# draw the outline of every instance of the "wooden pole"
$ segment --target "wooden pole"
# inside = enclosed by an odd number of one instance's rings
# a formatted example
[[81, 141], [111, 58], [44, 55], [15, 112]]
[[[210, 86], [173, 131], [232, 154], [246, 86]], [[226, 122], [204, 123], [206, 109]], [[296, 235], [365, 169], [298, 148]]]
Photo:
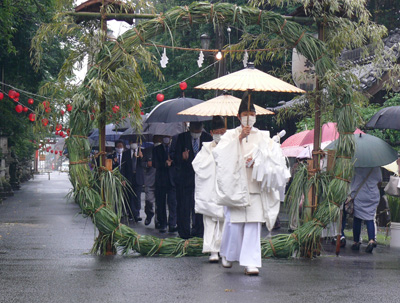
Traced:
[[[102, 96], [100, 102], [100, 110], [101, 116], [99, 122], [99, 134], [100, 132], [99, 141], [99, 151], [101, 152], [105, 152], [106, 148], [106, 129], [105, 131], [106, 123], [106, 101], [104, 96]], [[103, 44], [106, 42], [107, 38], [107, 21], [106, 16], [105, 5], [104, 0], [102, 0], [102, 5], [100, 9], [101, 17], [101, 22], [102, 40]], [[104, 166], [106, 158], [105, 154], [101, 154], [100, 157], [100, 166]]]
[[[320, 88], [320, 85], [318, 77], [316, 77], [316, 90], [317, 94], [315, 102], [315, 114], [314, 133], [313, 158], [313, 169], [318, 171], [320, 168], [320, 163], [319, 165], [320, 159], [319, 154], [317, 153], [320, 149], [321, 129], [321, 97], [319, 92]], [[314, 185], [312, 188], [312, 204], [311, 202], [312, 210], [312, 215], [317, 207], [317, 197], [316, 188]], [[318, 39], [324, 42], [324, 25], [318, 21]]]
[[[151, 19], [156, 18], [162, 16], [159, 14], [140, 14], [118, 13], [107, 13], [106, 19], [109, 20], [114, 19], [120, 21], [131, 21], [134, 19]], [[76, 17], [81, 17], [86, 20], [95, 19], [101, 19], [101, 13], [93, 12], [67, 12], [64, 14]], [[299, 23], [310, 24], [314, 23], [315, 21], [313, 18], [308, 17], [286, 16], [282, 15], [281, 17], [284, 19]], [[317, 21], [322, 20], [320, 17], [315, 20]]]

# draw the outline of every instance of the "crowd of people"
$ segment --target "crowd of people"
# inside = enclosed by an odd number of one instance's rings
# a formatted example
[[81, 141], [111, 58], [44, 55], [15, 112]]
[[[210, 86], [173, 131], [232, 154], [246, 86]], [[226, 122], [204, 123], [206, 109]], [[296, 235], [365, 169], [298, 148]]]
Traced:
[[221, 256], [223, 267], [230, 268], [235, 261], [245, 268], [245, 273], [249, 275], [257, 275], [261, 266], [261, 224], [265, 222], [269, 230], [273, 227], [279, 211], [280, 197], [279, 193], [285, 186], [290, 175], [285, 159], [278, 144], [270, 138], [269, 132], [259, 130], [253, 126], [256, 120], [254, 104], [249, 107], [245, 99], [240, 106], [238, 116], [241, 126], [227, 131], [224, 119], [218, 116], [213, 117], [210, 133], [204, 131], [202, 122], [191, 122], [188, 131], [173, 137], [153, 135], [153, 146], [143, 149], [132, 140], [126, 150], [122, 141], [115, 141], [115, 152], [109, 156], [113, 163], [113, 169], [119, 169], [131, 188], [128, 192], [129, 210], [127, 214], [129, 220], [137, 222], [143, 221], [140, 216], [141, 204], [140, 199], [143, 187], [145, 191], [145, 225], [149, 225], [154, 218], [155, 227], [160, 233], [177, 232], [181, 238], [200, 237], [204, 238], [203, 253], [210, 253], [209, 262], [218, 262]]

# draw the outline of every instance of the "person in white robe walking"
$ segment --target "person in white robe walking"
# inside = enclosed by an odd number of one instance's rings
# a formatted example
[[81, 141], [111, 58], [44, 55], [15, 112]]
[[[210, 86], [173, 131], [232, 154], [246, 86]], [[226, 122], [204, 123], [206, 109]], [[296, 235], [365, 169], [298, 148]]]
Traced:
[[193, 168], [195, 172], [195, 212], [198, 213], [203, 214], [204, 232], [203, 241], [203, 253], [210, 253], [209, 260], [212, 263], [219, 263], [219, 254], [221, 243], [224, 220], [223, 206], [217, 205], [216, 201], [217, 197], [215, 185], [216, 185], [215, 171], [216, 169], [215, 162], [212, 151], [217, 145], [221, 137], [226, 131], [225, 124], [223, 118], [219, 116], [214, 116], [212, 121], [211, 134], [213, 137], [213, 142], [204, 142], [202, 148], [192, 163]]
[[279, 192], [285, 185], [290, 176], [286, 163], [286, 159], [283, 154], [278, 143], [271, 139], [268, 131], [261, 131], [253, 126], [256, 120], [255, 109], [253, 104], [248, 111], [247, 97], [240, 105], [238, 116], [241, 122], [241, 126], [227, 131], [213, 152], [216, 163], [216, 168], [218, 203], [225, 206], [225, 222], [220, 252], [223, 267], [230, 268], [233, 261], [238, 261], [240, 265], [245, 267], [245, 274], [250, 275], [258, 275], [261, 265], [261, 225], [264, 221], [268, 229], [272, 230], [279, 212], [280, 202]]

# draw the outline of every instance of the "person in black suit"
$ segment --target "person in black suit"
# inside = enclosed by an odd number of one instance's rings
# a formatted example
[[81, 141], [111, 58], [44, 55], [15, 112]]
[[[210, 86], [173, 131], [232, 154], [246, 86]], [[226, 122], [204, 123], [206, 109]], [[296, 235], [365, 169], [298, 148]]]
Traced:
[[138, 222], [143, 220], [140, 216], [141, 202], [141, 195], [142, 189], [144, 182], [144, 173], [142, 164], [142, 160], [143, 156], [140, 146], [132, 140], [130, 140], [130, 149], [125, 151], [122, 156], [122, 168], [121, 172], [125, 177], [128, 181], [133, 191], [128, 191], [128, 193], [130, 204], [130, 210], [129, 219]]
[[174, 159], [176, 167], [177, 211], [178, 227], [178, 231], [181, 238], [187, 239], [193, 236], [202, 237], [204, 232], [203, 219], [201, 214], [195, 214], [194, 207], [195, 174], [192, 165], [192, 161], [200, 150], [203, 142], [208, 142], [213, 140], [212, 136], [203, 130], [203, 124], [200, 122], [191, 122], [190, 124], [189, 131], [182, 133], [177, 136], [174, 152]]
[[115, 151], [111, 154], [107, 156], [107, 159], [112, 159], [112, 168], [113, 170], [118, 167], [121, 172], [122, 162], [122, 156], [124, 149], [124, 142], [121, 140], [117, 140], [115, 143]]
[[[163, 143], [153, 149], [153, 165], [156, 170], [156, 186], [155, 190], [157, 210], [157, 217], [159, 224], [159, 231], [162, 233], [166, 232], [167, 223], [169, 227], [169, 232], [173, 232], [177, 231], [176, 201], [175, 176], [175, 166], [170, 154], [170, 150], [171, 136], [163, 136]], [[166, 204], [168, 204], [169, 215], [167, 221]]]

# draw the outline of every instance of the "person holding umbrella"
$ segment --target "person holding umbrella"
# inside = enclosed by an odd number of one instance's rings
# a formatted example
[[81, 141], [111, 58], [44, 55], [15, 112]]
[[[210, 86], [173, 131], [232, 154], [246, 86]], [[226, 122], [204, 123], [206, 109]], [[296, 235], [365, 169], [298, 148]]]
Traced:
[[245, 275], [258, 275], [261, 264], [261, 224], [265, 222], [268, 229], [272, 230], [279, 212], [280, 202], [279, 190], [285, 187], [286, 183], [290, 176], [290, 172], [286, 165], [286, 160], [278, 143], [271, 139], [268, 131], [261, 131], [253, 126], [256, 119], [254, 105], [244, 98], [239, 106], [238, 117], [242, 125], [237, 128], [228, 131], [222, 136], [220, 141], [213, 151], [216, 164], [216, 172], [218, 204], [225, 206], [225, 223], [220, 252], [223, 267], [230, 268], [233, 261], [238, 261], [240, 265], [245, 267]]
[[128, 180], [129, 184], [132, 189], [128, 194], [130, 203], [130, 208], [129, 219], [138, 222], [143, 220], [140, 216], [141, 202], [141, 195], [142, 189], [144, 182], [144, 176], [142, 162], [143, 154], [139, 145], [132, 139], [130, 139], [130, 149], [123, 152], [122, 159], [122, 167], [121, 172], [126, 179]]
[[216, 147], [222, 136], [226, 131], [225, 122], [221, 116], [214, 116], [212, 122], [211, 133], [213, 137], [213, 142], [204, 142], [201, 150], [193, 161], [192, 165], [195, 172], [195, 212], [203, 215], [204, 232], [203, 243], [203, 253], [210, 253], [209, 259], [210, 263], [218, 263], [221, 243], [224, 219], [223, 207], [221, 205], [217, 205], [216, 181], [215, 176], [216, 168], [214, 158], [211, 151]]
[[373, 249], [376, 245], [375, 236], [375, 226], [374, 221], [376, 212], [380, 199], [380, 193], [379, 188], [382, 181], [382, 175], [380, 167], [364, 168], [355, 168], [353, 179], [351, 183], [351, 195], [354, 199], [353, 237], [354, 239], [354, 243], [351, 247], [352, 250], [359, 250], [361, 245], [360, 241], [361, 225], [363, 220], [367, 226], [368, 238], [369, 241], [365, 251], [368, 253], [372, 253]]
[[194, 197], [195, 183], [195, 174], [192, 166], [192, 162], [202, 147], [203, 142], [213, 141], [211, 135], [203, 130], [203, 126], [202, 122], [190, 122], [189, 131], [179, 134], [176, 139], [175, 148], [170, 154], [174, 154], [174, 160], [176, 169], [177, 205], [178, 233], [181, 238], [186, 239], [194, 236], [203, 237], [204, 228], [203, 225], [203, 219], [201, 214], [195, 214], [195, 201]]

